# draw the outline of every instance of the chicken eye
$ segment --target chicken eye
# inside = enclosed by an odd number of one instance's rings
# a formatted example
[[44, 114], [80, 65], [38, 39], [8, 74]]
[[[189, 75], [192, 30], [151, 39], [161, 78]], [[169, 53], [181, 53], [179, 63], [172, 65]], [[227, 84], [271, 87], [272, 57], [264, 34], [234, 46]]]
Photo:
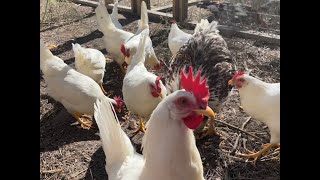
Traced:
[[245, 80], [241, 78], [242, 79], [238, 79], [238, 81], [242, 82], [246, 81]]
[[180, 98], [179, 101], [180, 106], [181, 105], [185, 105], [188, 104], [188, 100], [185, 98]]

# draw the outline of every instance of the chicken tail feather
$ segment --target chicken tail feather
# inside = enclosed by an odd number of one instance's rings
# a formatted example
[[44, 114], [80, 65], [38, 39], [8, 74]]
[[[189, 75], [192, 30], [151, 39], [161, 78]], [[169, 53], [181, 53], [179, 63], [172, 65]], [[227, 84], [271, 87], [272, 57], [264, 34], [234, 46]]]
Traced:
[[103, 3], [99, 3], [99, 4], [95, 10], [96, 14], [97, 20], [99, 31], [103, 32], [107, 32], [109, 30], [116, 29], [116, 28], [112, 22], [111, 18], [107, 10], [107, 9]]
[[106, 158], [106, 170], [111, 167], [116, 168], [113, 166], [117, 164], [121, 165], [123, 161], [124, 162], [126, 157], [131, 155], [134, 153], [134, 149], [129, 138], [121, 128], [113, 106], [106, 96], [105, 98], [97, 99], [94, 105], [94, 117], [97, 124], [100, 132], [100, 136], [102, 143], [102, 147], [104, 151]]

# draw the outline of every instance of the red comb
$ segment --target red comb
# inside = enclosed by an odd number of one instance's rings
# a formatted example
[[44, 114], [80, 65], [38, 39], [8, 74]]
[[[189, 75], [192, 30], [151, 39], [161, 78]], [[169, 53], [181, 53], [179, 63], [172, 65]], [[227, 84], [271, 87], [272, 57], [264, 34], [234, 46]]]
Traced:
[[123, 101], [121, 98], [122, 97], [114, 96], [114, 100], [118, 103], [116, 104], [120, 104], [120, 107], [122, 105]]
[[239, 76], [240, 76], [247, 73], [243, 71], [239, 71], [236, 75], [234, 75], [233, 79], [235, 79]]
[[185, 89], [185, 90], [190, 92], [193, 93], [196, 98], [198, 102], [205, 103], [206, 107], [208, 105], [209, 95], [210, 97], [209, 88], [206, 84], [207, 80], [207, 78], [203, 79], [200, 83], [201, 73], [201, 71], [199, 71], [198, 70], [197, 75], [194, 79], [192, 66], [189, 66], [189, 70], [188, 75], [187, 77], [184, 71], [185, 68], [181, 70], [181, 75], [182, 73], [181, 80], [181, 88]]
[[123, 101], [120, 97], [116, 96], [114, 96], [114, 100], [116, 101], [117, 105], [115, 106], [114, 107], [116, 111], [121, 112], [121, 108], [123, 103]]

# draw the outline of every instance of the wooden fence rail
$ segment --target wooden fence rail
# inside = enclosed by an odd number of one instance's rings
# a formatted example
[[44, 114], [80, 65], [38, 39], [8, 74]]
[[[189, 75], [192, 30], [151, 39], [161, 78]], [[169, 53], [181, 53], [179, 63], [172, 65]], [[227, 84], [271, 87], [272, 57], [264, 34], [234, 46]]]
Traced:
[[[174, 19], [182, 24], [189, 29], [193, 29], [195, 25], [195, 22], [186, 22], [188, 14], [188, 6], [195, 4], [203, 0], [173, 0], [172, 5], [168, 5], [151, 9], [151, 0], [131, 0], [131, 7], [118, 5], [118, 11], [121, 12], [132, 13], [140, 16], [140, 11], [141, 1], [145, 1], [147, 5], [148, 11], [148, 15], [150, 18], [159, 19], [161, 18]], [[280, 45], [280, 35], [273, 34], [269, 35], [262, 34], [258, 32], [254, 31], [246, 31], [240, 30], [236, 28], [231, 28], [227, 26], [222, 25], [218, 25], [218, 28], [223, 35], [227, 36], [231, 36], [231, 35], [244, 38], [253, 39], [272, 44]], [[70, 0], [72, 2], [92, 7], [97, 7], [99, 2], [89, 0]], [[108, 10], [113, 8], [114, 4], [108, 4], [107, 6]], [[172, 14], [166, 12], [172, 10]]]

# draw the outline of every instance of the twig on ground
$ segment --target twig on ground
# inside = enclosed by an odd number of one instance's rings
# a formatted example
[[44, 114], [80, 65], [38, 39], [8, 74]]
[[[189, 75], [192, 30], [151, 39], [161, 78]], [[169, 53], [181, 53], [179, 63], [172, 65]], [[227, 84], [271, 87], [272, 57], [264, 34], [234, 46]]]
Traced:
[[235, 156], [231, 156], [231, 154], [229, 157], [241, 162], [245, 162], [246, 160]]
[[94, 180], [93, 175], [91, 169], [92, 168], [89, 168], [91, 177], [92, 180]]
[[41, 21], [44, 21], [45, 15], [46, 17], [47, 8], [49, 1], [50, 0], [46, 0], [45, 11], [42, 17]]
[[262, 142], [262, 139], [258, 137], [257, 136], [250, 133], [246, 131], [242, 130], [239, 128], [235, 126], [230, 124], [223, 121], [218, 120], [216, 119], [215, 121], [225, 125], [234, 129], [242, 132], [255, 138]]
[[243, 138], [242, 140], [243, 142], [243, 146], [245, 150], [251, 153], [255, 153], [247, 149], [246, 145], [247, 139]]
[[41, 170], [40, 173], [45, 174], [50, 174], [59, 173], [63, 171], [62, 169], [55, 169], [51, 170]]
[[[231, 155], [235, 155], [234, 154], [238, 146], [239, 142], [239, 140], [242, 134], [240, 133], [242, 132], [240, 132], [237, 137], [235, 142], [230, 152]], [[240, 129], [243, 130], [244, 130], [244, 128], [251, 119], [251, 117], [247, 118], [247, 119], [242, 125]]]
[[84, 172], [92, 167], [94, 165], [90, 165], [88, 168], [76, 173], [72, 174], [71, 177], [74, 178], [78, 176]]

